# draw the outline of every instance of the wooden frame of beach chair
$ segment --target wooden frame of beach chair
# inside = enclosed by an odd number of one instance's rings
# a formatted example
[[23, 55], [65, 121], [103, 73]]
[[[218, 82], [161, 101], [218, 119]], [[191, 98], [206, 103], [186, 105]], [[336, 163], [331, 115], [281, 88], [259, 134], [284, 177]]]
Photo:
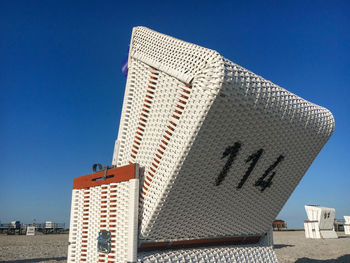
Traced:
[[305, 233], [306, 238], [313, 238], [317, 239], [322, 238], [337, 238], [337, 235], [334, 229], [335, 208], [330, 208], [312, 205], [306, 205], [305, 208], [308, 218], [308, 220], [304, 221], [304, 225]]
[[[135, 27], [132, 33], [128, 61], [128, 73], [121, 118], [113, 158], [113, 165], [120, 167], [137, 163], [143, 168], [140, 174], [140, 198], [136, 257], [138, 262], [277, 262], [272, 246], [271, 224], [313, 161], [333, 132], [334, 122], [332, 114], [326, 109], [311, 103], [262, 78], [221, 56], [218, 52], [159, 33], [144, 27]], [[110, 258], [111, 262], [125, 262], [129, 259], [125, 258], [118, 261]]]

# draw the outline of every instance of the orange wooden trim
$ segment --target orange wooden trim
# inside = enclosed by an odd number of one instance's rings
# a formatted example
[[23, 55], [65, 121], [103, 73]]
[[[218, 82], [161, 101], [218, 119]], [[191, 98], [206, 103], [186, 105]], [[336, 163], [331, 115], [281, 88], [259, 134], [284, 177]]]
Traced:
[[261, 236], [251, 236], [247, 237], [237, 237], [221, 238], [203, 239], [191, 240], [187, 240], [168, 242], [162, 242], [142, 243], [139, 248], [139, 252], [157, 250], [174, 249], [195, 248], [200, 247], [217, 246], [236, 245], [255, 244], [259, 242]]
[[106, 179], [107, 180], [100, 179], [102, 180], [97, 180], [95, 179], [103, 178], [105, 171], [101, 171], [91, 174], [74, 178], [73, 185], [73, 189], [80, 189], [97, 186], [113, 183], [116, 183], [130, 180], [131, 179], [135, 179], [135, 172], [136, 166], [135, 164], [131, 164], [129, 165], [115, 168], [107, 170], [107, 177], [112, 175], [114, 176]]

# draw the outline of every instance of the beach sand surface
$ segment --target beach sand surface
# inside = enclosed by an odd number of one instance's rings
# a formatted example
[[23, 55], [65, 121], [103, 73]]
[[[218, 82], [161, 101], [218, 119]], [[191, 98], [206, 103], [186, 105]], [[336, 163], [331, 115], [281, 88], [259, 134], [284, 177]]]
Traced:
[[[280, 232], [274, 232], [274, 250], [280, 263], [350, 263], [350, 236], [346, 236], [342, 233], [338, 233], [339, 239], [330, 239], [326, 240], [322, 239], [306, 239], [303, 231], [282, 231]], [[0, 263], [23, 263], [66, 262], [67, 258], [68, 238], [68, 234], [53, 234], [49, 235], [23, 236], [14, 236], [0, 235]]]
[[49, 234], [45, 235], [41, 234], [33, 236], [17, 235], [0, 235], [0, 262], [13, 263], [35, 263], [54, 262], [58, 262], [62, 263], [67, 261], [68, 238], [68, 234]]
[[274, 234], [274, 250], [280, 263], [330, 263], [350, 263], [350, 236], [345, 236], [343, 232], [337, 233], [339, 238], [337, 239], [306, 239], [305, 236], [304, 231], [276, 231]]

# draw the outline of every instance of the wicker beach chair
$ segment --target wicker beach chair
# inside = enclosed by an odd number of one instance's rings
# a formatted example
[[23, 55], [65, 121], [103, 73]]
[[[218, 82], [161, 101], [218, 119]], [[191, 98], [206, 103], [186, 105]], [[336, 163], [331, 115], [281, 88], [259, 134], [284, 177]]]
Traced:
[[305, 233], [306, 238], [317, 238], [315, 239], [324, 238], [337, 238], [337, 235], [334, 229], [335, 208], [329, 208], [318, 206], [310, 205], [306, 205], [305, 208], [308, 217], [308, 221], [304, 221], [304, 225]]
[[[88, 188], [76, 189], [73, 196], [75, 207], [71, 209], [76, 219], [70, 235], [75, 237], [71, 242], [68, 262], [100, 258], [100, 262], [124, 262], [128, 261], [149, 262], [277, 262], [272, 246], [271, 224], [313, 161], [333, 132], [334, 122], [332, 114], [326, 109], [311, 103], [262, 78], [221, 56], [218, 52], [176, 39], [143, 27], [135, 27], [132, 33], [128, 62], [129, 67], [120, 124], [113, 157], [113, 165], [121, 168], [136, 164], [140, 165], [139, 177], [131, 175], [132, 180], [140, 180], [140, 197], [138, 209], [132, 204], [116, 212], [120, 221], [110, 223], [107, 219], [100, 228], [95, 225], [91, 238], [84, 237], [89, 248], [81, 247], [82, 220], [84, 193]], [[121, 234], [110, 238], [112, 249], [109, 253], [101, 253], [96, 250], [97, 238], [101, 231], [117, 230], [122, 228], [125, 234], [131, 229], [137, 228], [136, 237]], [[94, 217], [87, 209], [86, 225], [101, 218], [101, 213], [93, 211]], [[113, 195], [109, 186], [93, 186], [107, 196]], [[118, 222], [133, 221], [135, 214], [139, 214], [137, 226]], [[96, 210], [101, 205], [96, 201]], [[137, 238], [137, 248], [133, 243]], [[114, 184], [130, 183], [126, 181]]]

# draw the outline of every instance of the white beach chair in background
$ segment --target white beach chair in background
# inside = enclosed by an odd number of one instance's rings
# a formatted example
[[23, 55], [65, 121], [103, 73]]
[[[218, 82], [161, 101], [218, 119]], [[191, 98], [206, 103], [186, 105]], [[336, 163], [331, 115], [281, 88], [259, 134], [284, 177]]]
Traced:
[[318, 206], [310, 205], [306, 205], [305, 208], [308, 217], [308, 221], [304, 221], [304, 225], [305, 233], [306, 238], [317, 238], [315, 239], [324, 238], [338, 238], [338, 237], [334, 229], [335, 208], [329, 208]]
[[27, 226], [26, 229], [26, 235], [29, 236], [33, 236], [37, 233], [35, 233], [35, 228], [36, 230], [35, 226]]
[[344, 226], [344, 232], [346, 235], [350, 235], [350, 216], [344, 216], [345, 223]]
[[[142, 167], [139, 178], [140, 188], [140, 198], [139, 207], [124, 204], [121, 208], [111, 209], [117, 215], [117, 221], [109, 220], [109, 195], [118, 197], [118, 191], [113, 194], [108, 184], [104, 189], [94, 188], [94, 206], [82, 208], [83, 200], [89, 202], [91, 189], [85, 187], [73, 190], [72, 215], [74, 220], [71, 224], [68, 262], [92, 261], [98, 257], [101, 262], [124, 262], [128, 261], [147, 262], [277, 262], [272, 246], [272, 223], [313, 161], [333, 132], [334, 122], [332, 114], [326, 109], [311, 103], [301, 98], [224, 58], [218, 52], [176, 39], [143, 27], [135, 27], [132, 33], [128, 62], [129, 68], [118, 135], [115, 145], [113, 164], [120, 169], [137, 163]], [[96, 249], [99, 233], [105, 235], [113, 249], [104, 254]], [[101, 218], [98, 190], [105, 196], [106, 206], [103, 210], [107, 218], [101, 225], [96, 224]], [[137, 225], [125, 225], [126, 217], [133, 222], [135, 214], [139, 215]], [[134, 229], [135, 236], [131, 237], [127, 229]], [[86, 213], [85, 222], [80, 218]], [[136, 249], [133, 241], [138, 240]], [[98, 177], [88, 177], [93, 181]], [[116, 236], [115, 231], [122, 231]]]

